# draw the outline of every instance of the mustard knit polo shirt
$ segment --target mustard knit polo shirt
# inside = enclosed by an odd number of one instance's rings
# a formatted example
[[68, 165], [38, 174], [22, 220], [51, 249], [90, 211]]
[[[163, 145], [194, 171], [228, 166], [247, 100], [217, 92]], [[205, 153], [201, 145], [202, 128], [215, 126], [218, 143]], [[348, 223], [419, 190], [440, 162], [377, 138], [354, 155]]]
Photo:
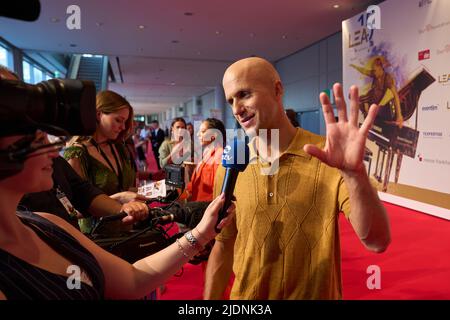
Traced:
[[[222, 231], [216, 238], [219, 242], [236, 237], [233, 270], [235, 274], [235, 280], [231, 294], [231, 299], [340, 299], [342, 295], [339, 234], [338, 229], [338, 214], [342, 211], [348, 217], [350, 213], [350, 208], [348, 192], [339, 171], [326, 165], [303, 151], [303, 146], [309, 143], [324, 148], [325, 138], [299, 128], [288, 148], [280, 157], [278, 171], [271, 174], [262, 173], [269, 166], [258, 157], [253, 141], [249, 144], [251, 161], [246, 170], [239, 175], [234, 193], [237, 199], [236, 217], [235, 222]], [[215, 189], [215, 196], [220, 192], [225, 170], [220, 165], [216, 174]]]

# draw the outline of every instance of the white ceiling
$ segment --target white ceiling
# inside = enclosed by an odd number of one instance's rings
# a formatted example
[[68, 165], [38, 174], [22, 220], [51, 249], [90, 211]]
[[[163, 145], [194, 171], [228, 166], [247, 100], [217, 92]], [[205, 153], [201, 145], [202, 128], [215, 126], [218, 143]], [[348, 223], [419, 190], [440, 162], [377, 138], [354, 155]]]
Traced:
[[[124, 82], [111, 83], [109, 88], [126, 96], [132, 103], [138, 113], [156, 113], [189, 100], [192, 96], [206, 93], [220, 83], [225, 68], [234, 60], [252, 55], [262, 56], [272, 61], [280, 59], [340, 30], [342, 21], [365, 9], [368, 4], [381, 1], [354, 0], [177, 0], [41, 0], [41, 15], [38, 21], [29, 23], [0, 17], [0, 35], [19, 48], [64, 53], [87, 53], [109, 55], [117, 79], [119, 79], [116, 56], [120, 58]], [[66, 7], [75, 3], [81, 8], [81, 30], [69, 30], [66, 26]], [[336, 4], [341, 5], [337, 10], [332, 6]], [[139, 25], [146, 26], [142, 30]]]

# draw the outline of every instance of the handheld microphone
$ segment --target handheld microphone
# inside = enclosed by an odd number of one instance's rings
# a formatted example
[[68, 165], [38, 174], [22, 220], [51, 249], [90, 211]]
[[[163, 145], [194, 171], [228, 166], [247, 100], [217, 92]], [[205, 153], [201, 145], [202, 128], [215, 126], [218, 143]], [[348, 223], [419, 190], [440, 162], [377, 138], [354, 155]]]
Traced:
[[223, 207], [219, 210], [218, 219], [216, 223], [215, 230], [218, 234], [221, 231], [216, 227], [222, 219], [227, 215], [227, 211], [231, 203], [235, 186], [239, 173], [245, 170], [249, 162], [249, 149], [245, 141], [235, 137], [231, 143], [225, 147], [222, 157], [222, 165], [226, 170], [222, 186], [221, 193], [225, 193], [225, 201]]
[[193, 229], [201, 220], [206, 209], [211, 202], [189, 202], [182, 205], [176, 205], [168, 209], [162, 208], [157, 208], [157, 212], [161, 211], [165, 214], [157, 217], [155, 222], [162, 225], [172, 222], [177, 222], [186, 225], [189, 229]]

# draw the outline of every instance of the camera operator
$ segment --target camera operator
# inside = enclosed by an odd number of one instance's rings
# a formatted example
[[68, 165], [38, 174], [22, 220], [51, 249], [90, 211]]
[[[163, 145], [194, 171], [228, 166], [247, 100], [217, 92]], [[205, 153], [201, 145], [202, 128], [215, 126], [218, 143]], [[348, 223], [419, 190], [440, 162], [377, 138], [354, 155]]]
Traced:
[[[16, 211], [19, 202], [25, 193], [39, 192], [53, 188], [52, 164], [62, 146], [61, 142], [49, 144], [47, 134], [37, 129], [44, 129], [53, 134], [55, 130], [55, 123], [41, 123], [37, 121], [25, 121], [23, 114], [0, 118], [0, 271], [0, 299], [132, 299], [142, 297], [167, 279], [200, 250], [205, 244], [216, 236], [215, 227], [219, 210], [224, 202], [224, 196], [217, 197], [206, 210], [200, 223], [190, 232], [166, 248], [133, 264], [128, 263], [102, 249], [64, 220], [53, 214], [24, 211]], [[35, 90], [23, 98], [19, 94], [26, 95], [32, 86], [26, 86], [17, 81], [0, 80], [0, 114], [9, 115], [15, 108], [14, 103], [28, 103], [27, 107], [17, 106], [18, 109], [26, 110], [25, 114], [28, 119], [31, 108], [40, 105], [49, 105], [61, 108], [65, 102], [81, 94], [78, 88], [70, 88], [70, 81], [58, 87], [60, 80], [55, 80], [42, 84], [39, 88], [46, 92]], [[222, 228], [230, 223], [234, 212], [234, 205], [227, 211], [232, 214], [221, 221], [218, 227]], [[46, 90], [46, 86], [56, 88], [56, 92]], [[53, 98], [57, 99], [55, 104], [45, 100]], [[8, 94], [9, 89], [17, 91]], [[80, 98], [79, 105], [85, 101]]]
[[[120, 212], [125, 212], [129, 215], [123, 219], [124, 224], [145, 219], [148, 215], [148, 207], [144, 203], [136, 201], [122, 204], [118, 201], [114, 200], [110, 198], [100, 190], [87, 181], [80, 178], [68, 163], [62, 157], [58, 157], [53, 160], [53, 175], [54, 187], [50, 190], [37, 193], [33, 193], [27, 194], [21, 199], [20, 206], [29, 210], [47, 212], [55, 214], [72, 224], [75, 227], [79, 229], [78, 220], [81, 211], [82, 217], [90, 214], [97, 217], [116, 214]], [[6, 68], [0, 65], [0, 79], [11, 80], [19, 80], [18, 76]]]

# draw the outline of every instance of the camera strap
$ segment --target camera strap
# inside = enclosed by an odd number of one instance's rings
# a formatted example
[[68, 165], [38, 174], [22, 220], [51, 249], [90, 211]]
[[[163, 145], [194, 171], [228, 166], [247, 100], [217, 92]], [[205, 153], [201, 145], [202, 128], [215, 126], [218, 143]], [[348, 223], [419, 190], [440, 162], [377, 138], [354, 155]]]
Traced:
[[123, 184], [123, 179], [122, 164], [118, 157], [115, 149], [110, 141], [107, 142], [109, 146], [114, 159], [117, 166], [117, 174], [112, 164], [107, 156], [102, 149], [94, 139], [92, 139], [94, 138], [90, 139], [91, 143], [96, 147], [100, 154], [104, 159], [107, 163], [111, 170], [118, 178], [120, 191], [124, 191]]

